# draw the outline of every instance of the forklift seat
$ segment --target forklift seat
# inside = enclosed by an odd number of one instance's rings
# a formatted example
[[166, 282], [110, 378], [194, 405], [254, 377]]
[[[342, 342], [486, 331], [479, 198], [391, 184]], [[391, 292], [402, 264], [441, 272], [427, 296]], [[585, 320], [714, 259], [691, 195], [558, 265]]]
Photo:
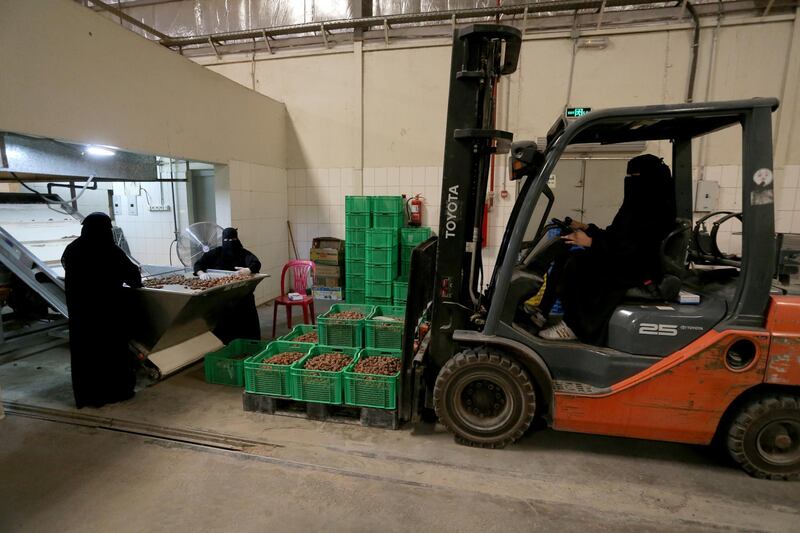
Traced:
[[659, 283], [649, 281], [640, 286], [629, 289], [626, 293], [626, 298], [641, 300], [651, 300], [672, 301], [677, 299], [683, 279], [687, 273], [687, 264], [691, 233], [691, 225], [689, 220], [677, 218], [675, 227], [661, 243], [660, 252], [661, 263], [664, 274]]

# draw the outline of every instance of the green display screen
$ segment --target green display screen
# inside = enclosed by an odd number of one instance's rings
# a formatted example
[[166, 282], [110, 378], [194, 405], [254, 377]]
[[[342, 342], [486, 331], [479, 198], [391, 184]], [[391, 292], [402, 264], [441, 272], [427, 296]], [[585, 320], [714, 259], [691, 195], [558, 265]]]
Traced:
[[566, 111], [566, 118], [578, 118], [583, 116], [591, 111], [591, 108], [587, 107], [569, 107]]

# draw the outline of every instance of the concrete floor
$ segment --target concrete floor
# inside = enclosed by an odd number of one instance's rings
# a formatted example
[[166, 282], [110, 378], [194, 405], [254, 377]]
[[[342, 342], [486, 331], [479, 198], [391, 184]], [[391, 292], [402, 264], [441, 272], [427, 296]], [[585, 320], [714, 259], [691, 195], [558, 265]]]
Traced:
[[[532, 432], [519, 443], [505, 450], [482, 450], [458, 446], [440, 426], [408, 427], [397, 431], [242, 412], [240, 389], [204, 384], [201, 363], [139, 392], [132, 401], [99, 409], [83, 409], [78, 414], [102, 417], [91, 421], [74, 419], [66, 349], [60, 348], [0, 366], [0, 386], [7, 405], [26, 404], [58, 410], [66, 424], [9, 414], [0, 427], [0, 531], [36, 531], [56, 528], [61, 531], [236, 530], [423, 531], [503, 531], [567, 529], [661, 531], [727, 529], [754, 531], [800, 531], [800, 484], [753, 480], [705, 447], [541, 431]], [[180, 442], [169, 432], [204, 431], [226, 446]], [[270, 318], [261, 324], [271, 326], [271, 308], [262, 309]]]

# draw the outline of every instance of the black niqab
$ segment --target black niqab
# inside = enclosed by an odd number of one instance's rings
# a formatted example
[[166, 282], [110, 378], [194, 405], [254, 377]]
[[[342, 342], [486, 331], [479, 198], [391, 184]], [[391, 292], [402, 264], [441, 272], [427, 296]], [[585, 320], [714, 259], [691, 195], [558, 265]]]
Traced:
[[622, 301], [628, 288], [651, 282], [657, 283], [662, 277], [660, 254], [661, 243], [674, 228], [676, 215], [674, 186], [669, 168], [661, 159], [649, 153], [629, 160], [625, 179], [623, 202], [611, 225], [603, 230], [592, 224], [585, 232], [592, 238], [592, 245], [588, 249], [570, 254], [561, 260], [561, 265], [553, 269], [555, 289], [561, 298], [565, 311], [564, 320], [583, 342], [598, 343], [602, 340], [610, 316]]
[[[222, 245], [204, 254], [194, 265], [194, 272], [214, 270], [234, 271], [238, 268], [247, 268], [254, 274], [260, 272], [261, 264], [257, 257], [244, 247], [238, 237], [238, 232], [236, 228], [229, 227], [223, 230], [223, 241]], [[213, 332], [226, 345], [236, 338], [259, 340], [261, 336], [259, 322], [253, 294], [251, 293], [228, 308], [223, 314]]]
[[[243, 260], [243, 254], [244, 248], [238, 237], [238, 229], [229, 227], [223, 230], [222, 239], [222, 254], [227, 264], [232, 264]], [[235, 266], [243, 266], [243, 264], [233, 265]]]
[[103, 213], [93, 213], [84, 219], [80, 237], [67, 246], [62, 257], [69, 319], [72, 383], [77, 407], [96, 406], [131, 398], [135, 382], [135, 360], [128, 350], [130, 315], [129, 295], [123, 288], [123, 284], [133, 287], [141, 287], [141, 276], [138, 268], [113, 241], [111, 218]]
[[84, 241], [93, 245], [106, 246], [114, 245], [112, 222], [109, 216], [101, 212], [96, 212], [85, 217], [82, 223], [81, 237]]

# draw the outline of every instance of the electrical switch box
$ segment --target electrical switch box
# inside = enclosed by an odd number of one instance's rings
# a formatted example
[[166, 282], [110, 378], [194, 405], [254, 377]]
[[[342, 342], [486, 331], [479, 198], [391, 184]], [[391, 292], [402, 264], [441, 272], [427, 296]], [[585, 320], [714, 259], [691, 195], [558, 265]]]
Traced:
[[703, 180], [697, 181], [697, 186], [695, 198], [695, 212], [710, 212], [716, 210], [719, 198], [719, 183], [715, 181]]
[[123, 215], [123, 205], [125, 202], [125, 198], [120, 195], [113, 195], [112, 197], [113, 209], [114, 215]]
[[127, 210], [127, 214], [130, 216], [138, 216], [138, 196], [126, 196]]

